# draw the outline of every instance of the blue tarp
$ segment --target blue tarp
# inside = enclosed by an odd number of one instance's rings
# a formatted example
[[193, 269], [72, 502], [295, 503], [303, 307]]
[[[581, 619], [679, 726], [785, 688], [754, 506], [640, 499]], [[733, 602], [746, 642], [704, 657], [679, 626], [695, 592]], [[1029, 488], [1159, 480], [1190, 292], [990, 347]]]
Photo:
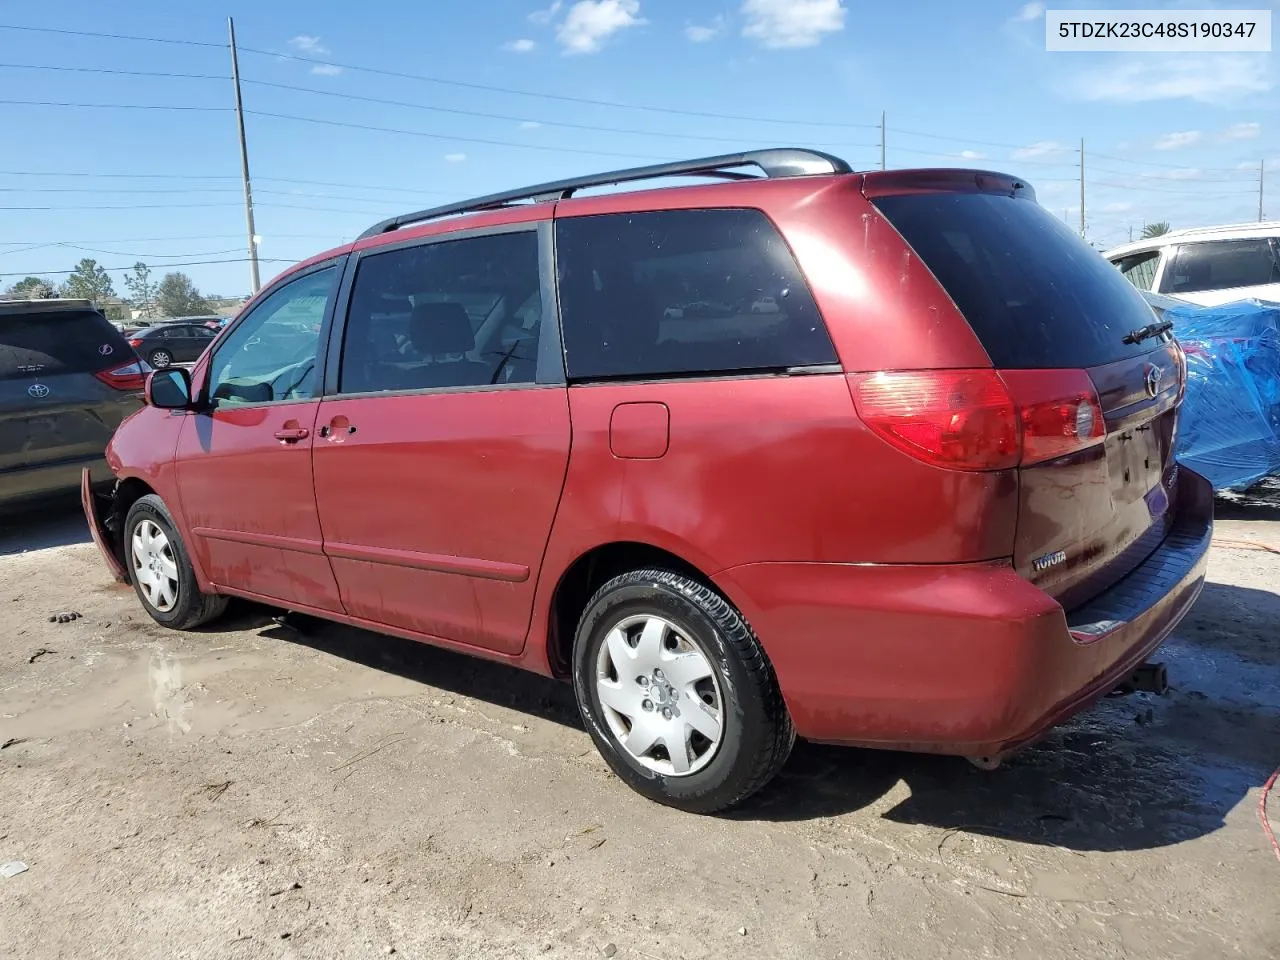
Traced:
[[1181, 412], [1177, 459], [1207, 478], [1216, 490], [1242, 489], [1267, 476], [1280, 475], [1280, 303], [1245, 300], [1214, 307], [1185, 306], [1166, 310], [1163, 317], [1174, 322], [1174, 334], [1186, 353], [1188, 365], [1187, 395]]

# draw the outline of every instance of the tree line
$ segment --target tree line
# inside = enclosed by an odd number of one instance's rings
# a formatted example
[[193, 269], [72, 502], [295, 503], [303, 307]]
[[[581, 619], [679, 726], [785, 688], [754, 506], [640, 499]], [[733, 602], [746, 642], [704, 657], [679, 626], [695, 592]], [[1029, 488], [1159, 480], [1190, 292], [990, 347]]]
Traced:
[[121, 298], [124, 304], [104, 304], [107, 299], [117, 297], [114, 284], [108, 272], [92, 258], [83, 258], [62, 284], [37, 276], [29, 276], [11, 285], [0, 297], [4, 299], [47, 299], [61, 297], [91, 300], [104, 307], [110, 319], [120, 321], [132, 320], [131, 312], [136, 310], [140, 318], [182, 317], [214, 313], [214, 308], [185, 273], [178, 271], [166, 273], [158, 280], [154, 280], [151, 269], [143, 262], [138, 262], [123, 276], [123, 284], [129, 296]]

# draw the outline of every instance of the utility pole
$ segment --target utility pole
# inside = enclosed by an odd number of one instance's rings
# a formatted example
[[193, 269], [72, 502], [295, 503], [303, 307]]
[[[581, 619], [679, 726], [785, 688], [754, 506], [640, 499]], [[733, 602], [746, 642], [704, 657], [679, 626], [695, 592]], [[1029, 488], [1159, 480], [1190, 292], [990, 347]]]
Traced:
[[880, 140], [880, 170], [886, 170], [886, 118], [885, 111], [882, 110], [880, 128], [881, 137]]
[[1083, 240], [1086, 235], [1085, 192], [1085, 154], [1084, 139], [1081, 137], [1080, 155], [1080, 235]]
[[1264, 218], [1263, 211], [1264, 180], [1265, 174], [1265, 160], [1260, 160], [1259, 181], [1258, 204], [1258, 221], [1262, 222]]
[[233, 19], [228, 17], [229, 37], [231, 55], [232, 77], [234, 85], [244, 194], [251, 282], [251, 293], [256, 294], [260, 288], [260, 280], [256, 232], [255, 230], [251, 186], [237, 53]]

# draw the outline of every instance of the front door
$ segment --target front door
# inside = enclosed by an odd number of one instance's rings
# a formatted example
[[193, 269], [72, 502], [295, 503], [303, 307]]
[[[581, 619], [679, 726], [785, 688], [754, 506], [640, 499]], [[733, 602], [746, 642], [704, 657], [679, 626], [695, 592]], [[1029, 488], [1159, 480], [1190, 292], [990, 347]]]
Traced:
[[311, 455], [314, 441], [322, 362], [320, 333], [336, 289], [342, 264], [330, 262], [286, 281], [259, 301], [218, 346], [208, 364], [200, 412], [188, 416], [179, 437], [176, 465], [180, 496], [197, 556], [213, 583], [279, 603], [342, 612], [337, 586], [324, 552], [313, 487]]
[[565, 478], [570, 442], [569, 413], [553, 320], [540, 280], [538, 234], [533, 226], [513, 232], [430, 243], [362, 256], [357, 268], [343, 337], [342, 362], [320, 407], [314, 453], [315, 485], [325, 543], [347, 612], [366, 621], [507, 653], [521, 651], [528, 630], [538, 573]]

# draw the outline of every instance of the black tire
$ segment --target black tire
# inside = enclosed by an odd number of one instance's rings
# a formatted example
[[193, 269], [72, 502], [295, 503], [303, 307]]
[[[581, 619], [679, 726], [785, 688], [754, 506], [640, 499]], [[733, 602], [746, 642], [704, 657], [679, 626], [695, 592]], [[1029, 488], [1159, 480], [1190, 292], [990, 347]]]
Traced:
[[173, 361], [171, 353], [166, 350], [159, 350], [153, 350], [148, 359], [148, 363], [155, 369], [164, 369], [170, 366]]
[[[186, 548], [162, 499], [153, 493], [141, 497], [132, 505], [126, 516], [123, 533], [123, 542], [126, 571], [145, 610], [158, 624], [177, 630], [190, 630], [214, 620], [224, 612], [229, 598], [219, 595], [205, 594], [200, 591]], [[169, 610], [158, 609], [148, 598], [144, 587], [135, 574], [135, 561], [132, 543], [135, 531], [145, 520], [154, 523], [164, 534], [177, 571], [176, 599]]]
[[[573, 657], [573, 684], [584, 724], [610, 768], [634, 790], [654, 801], [694, 813], [711, 813], [732, 807], [763, 787], [785, 765], [796, 736], [773, 670], [758, 641], [741, 614], [713, 589], [679, 574], [654, 568], [625, 573], [602, 585], [587, 605], [576, 632]], [[644, 614], [660, 616], [672, 624], [703, 652], [716, 673], [722, 698], [723, 727], [718, 749], [706, 765], [690, 774], [666, 776], [640, 763], [619, 741], [605, 718], [597, 690], [596, 658], [611, 629], [625, 618]]]

